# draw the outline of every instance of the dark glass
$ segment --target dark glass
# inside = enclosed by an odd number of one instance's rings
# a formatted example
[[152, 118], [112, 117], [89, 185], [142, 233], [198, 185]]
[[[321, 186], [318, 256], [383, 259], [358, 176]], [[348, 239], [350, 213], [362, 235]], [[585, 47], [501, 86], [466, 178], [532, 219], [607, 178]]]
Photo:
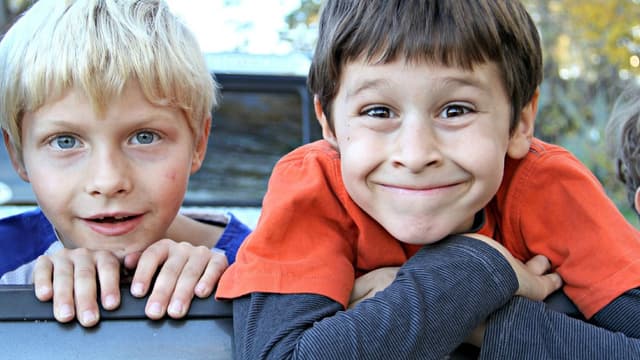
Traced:
[[302, 106], [300, 94], [293, 92], [259, 92], [229, 91], [224, 93], [222, 105], [213, 115], [213, 124], [207, 152], [202, 168], [191, 177], [185, 203], [199, 203], [221, 205], [248, 205], [259, 206], [266, 189], [269, 176], [273, 167], [280, 157], [302, 144], [303, 124], [300, 110]]

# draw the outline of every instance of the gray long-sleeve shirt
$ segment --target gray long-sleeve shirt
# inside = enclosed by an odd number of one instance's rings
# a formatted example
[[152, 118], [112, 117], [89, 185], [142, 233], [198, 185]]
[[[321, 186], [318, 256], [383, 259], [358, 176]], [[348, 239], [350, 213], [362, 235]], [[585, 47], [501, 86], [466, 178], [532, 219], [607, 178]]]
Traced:
[[[616, 333], [547, 309], [543, 303], [512, 296], [518, 286], [516, 276], [507, 261], [494, 249], [479, 241], [460, 236], [454, 236], [432, 245], [427, 245], [402, 266], [394, 282], [386, 289], [352, 309], [344, 310], [340, 304], [322, 295], [253, 293], [234, 301], [235, 356], [239, 359], [441, 359], [456, 349], [482, 321], [488, 320], [480, 357], [490, 359], [527, 358], [545, 359], [623, 358], [640, 358], [640, 341], [620, 333]], [[594, 317], [593, 322], [614, 327], [621, 324], [611, 316], [602, 312]], [[637, 293], [624, 298], [622, 307], [639, 305]], [[615, 313], [616, 301], [608, 308]]]

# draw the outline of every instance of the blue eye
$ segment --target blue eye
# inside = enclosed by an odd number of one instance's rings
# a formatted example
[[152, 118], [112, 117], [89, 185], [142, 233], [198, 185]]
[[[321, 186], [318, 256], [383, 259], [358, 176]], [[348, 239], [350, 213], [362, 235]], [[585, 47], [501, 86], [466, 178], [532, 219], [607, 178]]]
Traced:
[[465, 106], [461, 105], [457, 105], [453, 104], [455, 105], [450, 105], [445, 107], [440, 114], [440, 117], [445, 118], [450, 118], [464, 115], [470, 113], [472, 110]]
[[62, 149], [62, 150], [75, 148], [79, 146], [79, 141], [74, 137], [70, 135], [59, 135], [61, 136], [57, 136], [51, 140], [49, 144], [53, 147], [57, 149]]
[[149, 131], [142, 131], [138, 132], [132, 137], [131, 142], [135, 144], [145, 145], [150, 144], [151, 144], [157, 140], [158, 136], [156, 133]]

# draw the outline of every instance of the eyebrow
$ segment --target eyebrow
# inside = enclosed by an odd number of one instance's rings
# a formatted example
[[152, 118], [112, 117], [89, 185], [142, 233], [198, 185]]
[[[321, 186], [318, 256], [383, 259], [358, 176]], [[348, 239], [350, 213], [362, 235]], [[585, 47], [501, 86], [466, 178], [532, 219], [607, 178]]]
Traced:
[[449, 76], [441, 79], [442, 87], [457, 86], [468, 86], [478, 88], [482, 90], [489, 90], [489, 87], [494, 85], [491, 83], [487, 83], [480, 81], [480, 80], [470, 76]]
[[[433, 87], [443, 89], [449, 88], [453, 86], [461, 86], [478, 88], [483, 91], [489, 91], [493, 85], [501, 86], [501, 84], [486, 83], [472, 76], [463, 75], [461, 76], [447, 76], [440, 78], [433, 82]], [[380, 78], [366, 80], [356, 83], [358, 85], [355, 88], [347, 92], [346, 97], [348, 99], [357, 95], [367, 90], [389, 86], [388, 80]]]
[[372, 89], [388, 86], [389, 82], [385, 79], [381, 78], [372, 79], [363, 81], [357, 83], [357, 87], [347, 92], [346, 97], [348, 99], [357, 95], [362, 92], [367, 90]]

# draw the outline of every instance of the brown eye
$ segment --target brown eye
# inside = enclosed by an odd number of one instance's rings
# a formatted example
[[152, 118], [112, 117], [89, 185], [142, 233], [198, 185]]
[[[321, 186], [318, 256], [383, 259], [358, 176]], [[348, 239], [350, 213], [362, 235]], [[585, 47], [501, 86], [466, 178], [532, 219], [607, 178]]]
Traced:
[[444, 118], [448, 118], [455, 117], [467, 114], [471, 111], [470, 109], [464, 106], [460, 105], [451, 105], [447, 107], [441, 112], [440, 116]]
[[391, 110], [385, 107], [376, 107], [365, 110], [364, 113], [365, 115], [370, 117], [387, 118], [391, 117], [393, 113], [392, 112]]

